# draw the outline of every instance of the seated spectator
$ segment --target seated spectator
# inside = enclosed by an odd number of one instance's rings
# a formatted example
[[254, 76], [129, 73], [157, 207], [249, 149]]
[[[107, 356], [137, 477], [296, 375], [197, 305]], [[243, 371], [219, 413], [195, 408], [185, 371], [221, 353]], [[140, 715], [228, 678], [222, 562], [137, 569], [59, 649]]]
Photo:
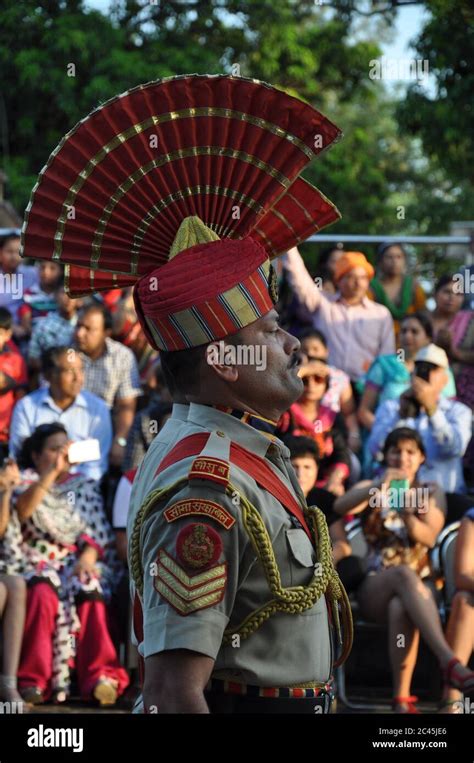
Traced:
[[26, 265], [20, 256], [20, 236], [14, 233], [4, 237], [0, 244], [0, 270], [4, 287], [0, 292], [0, 306], [9, 310], [13, 320], [13, 331], [15, 338], [18, 325], [18, 310], [21, 304], [25, 292], [38, 284], [38, 268]]
[[114, 438], [110, 454], [110, 465], [119, 468], [123, 461], [128, 434], [133, 422], [136, 406], [136, 398], [141, 395], [140, 379], [135, 358], [131, 350], [110, 338], [112, 323], [110, 314], [103, 306], [96, 304], [84, 308], [79, 316], [75, 334], [75, 340], [84, 365], [84, 386], [86, 390], [104, 399], [109, 409], [113, 409], [114, 419]]
[[[446, 640], [452, 649], [455, 656], [463, 665], [467, 666], [474, 650], [474, 506], [468, 510], [462, 521], [456, 542], [455, 557], [455, 575], [456, 591], [451, 604], [451, 610], [446, 632]], [[442, 707], [444, 711], [457, 714], [464, 712], [463, 698], [460, 691], [446, 686], [444, 690]]]
[[291, 436], [282, 440], [290, 451], [291, 462], [294, 469], [300, 486], [308, 505], [316, 505], [324, 513], [330, 529], [330, 535], [333, 542], [333, 558], [335, 565], [342, 558], [350, 555], [351, 550], [346, 538], [342, 519], [334, 513], [332, 509], [336, 496], [323, 488], [316, 487], [319, 465], [319, 455], [316, 443], [312, 439], [305, 437]]
[[374, 270], [363, 254], [358, 252], [346, 252], [337, 260], [334, 277], [339, 291], [333, 296], [326, 294], [311, 278], [298, 251], [295, 246], [284, 258], [285, 269], [291, 285], [299, 299], [312, 314], [314, 327], [323, 332], [328, 341], [330, 365], [345, 371], [354, 383], [362, 378], [377, 355], [393, 353], [395, 349], [393, 321], [387, 308], [368, 299], [367, 295], [370, 279], [374, 274]]
[[25, 361], [18, 351], [12, 351], [10, 343], [12, 336], [12, 316], [6, 308], [0, 307], [0, 461], [3, 461], [9, 450], [10, 425], [13, 409], [16, 401], [23, 397], [27, 383], [27, 371]]
[[[416, 430], [421, 436], [426, 453], [426, 461], [421, 468], [420, 479], [436, 481], [448, 492], [464, 492], [465, 487], [462, 466], [462, 458], [471, 437], [472, 417], [470, 409], [461, 403], [441, 396], [441, 392], [447, 383], [448, 360], [445, 351], [431, 343], [417, 352], [415, 359], [415, 369], [410, 388], [400, 396], [399, 400], [387, 400], [378, 407], [372, 430], [368, 442], [368, 450], [375, 458], [382, 451], [386, 437], [395, 427], [406, 425]], [[421, 379], [420, 374], [427, 377]]]
[[53, 261], [41, 261], [38, 266], [39, 282], [26, 289], [23, 295], [23, 301], [18, 310], [19, 328], [16, 333], [16, 338], [24, 342], [30, 338], [33, 329], [38, 319], [58, 310], [58, 306], [55, 297], [56, 290], [64, 281], [63, 267], [60, 263]]
[[434, 341], [445, 350], [452, 365], [456, 383], [457, 396], [460, 401], [474, 410], [474, 312], [462, 309], [465, 294], [457, 282], [455, 276], [443, 275], [436, 285], [434, 295], [436, 306], [432, 314], [432, 319], [434, 327]]
[[[13, 500], [22, 528], [25, 574], [28, 584], [26, 621], [18, 677], [19, 688], [25, 701], [38, 704], [51, 697], [56, 701], [65, 701], [70, 691], [70, 661], [75, 659], [80, 694], [83, 699], [93, 698], [103, 705], [112, 705], [130, 682], [126, 671], [120, 667], [107, 624], [106, 603], [118, 581], [120, 567], [113, 546], [113, 533], [103, 514], [102, 499], [97, 483], [71, 473], [67, 454], [69, 445], [66, 431], [60, 423], [39, 426], [23, 444], [19, 459], [22, 479]], [[75, 635], [75, 647], [68, 635], [72, 631]]]
[[[389, 635], [389, 651], [393, 677], [393, 707], [396, 712], [418, 712], [410, 688], [416, 661], [420, 634], [439, 662], [445, 680], [448, 685], [468, 693], [474, 693], [474, 675], [456, 659], [444, 637], [436, 604], [430, 590], [422, 582], [430, 576], [428, 549], [433, 548], [445, 521], [446, 501], [444, 492], [438, 484], [422, 482], [419, 470], [425, 458], [425, 448], [420, 434], [404, 426], [393, 431], [386, 438], [384, 449], [385, 472], [378, 480], [361, 482], [336, 500], [334, 508], [339, 513], [365, 512], [361, 517], [365, 536], [369, 547], [368, 573], [356, 592], [362, 616], [369, 621], [384, 623], [388, 621]], [[406, 481], [407, 489], [391, 484], [401, 480]]]
[[323, 376], [310, 363], [301, 365], [300, 371], [305, 387], [303, 394], [280, 419], [276, 434], [280, 437], [287, 434], [309, 437], [316, 441], [321, 457], [319, 487], [323, 487], [336, 495], [342, 494], [345, 489], [344, 484], [350, 473], [351, 459], [350, 451], [345, 442], [343, 434], [335, 427], [336, 413], [321, 402], [329, 387], [329, 380], [327, 375]]
[[57, 312], [51, 313], [45, 317], [39, 318], [34, 327], [28, 349], [28, 362], [31, 369], [39, 370], [41, 366], [41, 358], [45, 351], [57, 346], [71, 346], [77, 319], [77, 312], [83, 301], [79, 299], [72, 299], [66, 292], [63, 285], [59, 285], [55, 293], [55, 298], [57, 305]]
[[20, 400], [14, 408], [11, 425], [10, 454], [16, 458], [19, 453], [24, 439], [30, 436], [39, 425], [52, 422], [61, 422], [67, 429], [70, 440], [75, 441], [98, 439], [100, 449], [100, 459], [79, 464], [73, 471], [79, 471], [90, 479], [99, 480], [107, 470], [112, 438], [112, 427], [110, 413], [105, 403], [95, 395], [83, 389], [83, 371], [81, 358], [76, 350], [66, 347], [48, 349], [43, 358], [42, 372], [49, 385], [37, 390]]
[[151, 347], [147, 340], [144, 332], [139, 321], [135, 310], [132, 289], [126, 289], [122, 298], [118, 303], [116, 311], [113, 317], [113, 335], [115, 339], [131, 349], [135, 356], [140, 377], [140, 381], [143, 387], [146, 383], [149, 372], [158, 358], [158, 352]]
[[134, 421], [128, 437], [126, 453], [124, 461], [124, 468], [128, 470], [139, 466], [143, 459], [148, 449], [156, 435], [162, 428], [171, 415], [172, 409], [172, 403], [168, 402], [162, 402], [161, 400], [154, 398], [147, 407], [140, 411], [135, 416]]
[[329, 527], [329, 531], [333, 546], [333, 559], [340, 577], [347, 592], [351, 592], [359, 585], [366, 573], [364, 560], [351, 555], [351, 547], [348, 541], [344, 526], [344, 522], [340, 515], [335, 513], [333, 509], [337, 496], [323, 488], [316, 487], [320, 459], [317, 445], [311, 438], [288, 436], [283, 441], [290, 451], [291, 462], [295, 471], [298, 482], [305, 497], [308, 506], [317, 506], [324, 514]]
[[337, 413], [341, 412], [344, 419], [349, 447], [356, 453], [360, 447], [360, 435], [356, 412], [355, 402], [351, 384], [348, 375], [339, 369], [335, 368], [327, 363], [329, 352], [325, 336], [319, 330], [309, 329], [300, 336], [301, 352], [308, 362], [305, 373], [312, 368], [323, 377], [327, 376], [329, 380], [329, 386], [321, 402], [325, 406]]
[[322, 251], [318, 258], [316, 277], [321, 279], [322, 283], [321, 288], [325, 293], [333, 295], [337, 292], [337, 285], [334, 277], [337, 263], [344, 253], [344, 247], [342, 243], [337, 243], [334, 245], [330, 246]]
[[368, 296], [384, 306], [389, 310], [394, 322], [395, 339], [398, 344], [399, 325], [403, 318], [411, 313], [424, 309], [426, 304], [426, 296], [421, 286], [411, 275], [407, 275], [407, 258], [405, 250], [400, 244], [384, 242], [377, 249], [377, 274], [371, 281]]
[[121, 561], [127, 564], [127, 538], [126, 534], [127, 520], [133, 483], [138, 467], [135, 467], [125, 472], [119, 480], [114, 499], [112, 514], [112, 526], [114, 530], [116, 538], [116, 547], [118, 556]]
[[13, 489], [21, 481], [17, 465], [12, 462], [0, 469], [0, 617], [2, 624], [3, 643], [2, 670], [0, 677], [0, 701], [20, 703], [20, 708], [17, 712], [24, 711], [22, 698], [17, 689], [17, 673], [22, 642], [26, 608], [26, 583], [19, 573], [21, 556], [18, 540], [19, 536], [19, 524], [14, 525], [10, 521], [10, 503]]
[[[371, 430], [375, 417], [375, 411], [378, 405], [386, 400], [398, 399], [403, 392], [410, 386], [411, 375], [414, 371], [415, 363], [414, 359], [417, 352], [432, 342], [433, 338], [433, 329], [428, 312], [421, 311], [409, 315], [402, 319], [399, 337], [400, 350], [393, 354], [380, 356], [376, 358], [369, 370], [366, 378], [364, 391], [358, 409], [359, 420], [367, 430]], [[455, 397], [456, 391], [452, 370], [447, 368], [448, 380], [441, 393], [442, 397]]]

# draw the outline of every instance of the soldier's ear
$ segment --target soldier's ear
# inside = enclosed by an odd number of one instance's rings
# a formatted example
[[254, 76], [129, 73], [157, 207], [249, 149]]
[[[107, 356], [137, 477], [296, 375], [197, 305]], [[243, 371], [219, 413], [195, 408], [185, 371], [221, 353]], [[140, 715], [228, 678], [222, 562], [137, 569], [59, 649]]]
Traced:
[[235, 356], [235, 347], [227, 344], [222, 340], [208, 344], [206, 348], [205, 360], [208, 365], [217, 376], [224, 381], [229, 382], [233, 382], [237, 381], [239, 375]]

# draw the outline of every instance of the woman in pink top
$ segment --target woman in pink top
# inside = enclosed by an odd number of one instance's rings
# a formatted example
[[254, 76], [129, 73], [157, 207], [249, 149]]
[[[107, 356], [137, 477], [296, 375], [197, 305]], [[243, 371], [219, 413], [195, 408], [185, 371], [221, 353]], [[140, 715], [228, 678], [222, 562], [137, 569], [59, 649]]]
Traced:
[[456, 277], [451, 275], [443, 275], [436, 285], [434, 294], [436, 306], [432, 314], [432, 318], [434, 329], [434, 341], [446, 351], [455, 377], [457, 393], [457, 399], [464, 403], [474, 410], [474, 315], [472, 311], [461, 309], [464, 301], [464, 294]]

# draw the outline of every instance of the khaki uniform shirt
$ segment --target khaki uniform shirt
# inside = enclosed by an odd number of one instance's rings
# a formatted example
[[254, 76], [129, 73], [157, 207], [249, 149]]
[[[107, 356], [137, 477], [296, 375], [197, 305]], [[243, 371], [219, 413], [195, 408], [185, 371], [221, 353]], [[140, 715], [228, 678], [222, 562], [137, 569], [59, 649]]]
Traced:
[[[186, 422], [189, 405], [173, 404], [171, 417], [166, 421], [164, 426], [157, 434], [150, 446], [134, 478], [130, 500], [130, 507], [127, 518], [127, 538], [130, 539], [131, 532], [137, 513], [150, 490], [157, 468], [168, 451], [179, 441], [181, 431]], [[135, 590], [132, 578], [130, 578], [130, 591], [133, 602]], [[132, 628], [132, 642], [137, 646], [139, 645]]]
[[[242, 469], [230, 463], [230, 482], [237, 490], [230, 496], [222, 485], [206, 479], [187, 480], [194, 455], [168, 467], [153, 480], [149, 490], [167, 487], [181, 479], [185, 480], [161, 501], [143, 522], [141, 533], [141, 562], [144, 570], [142, 595], [144, 638], [138, 649], [144, 657], [171, 649], [188, 649], [215, 659], [213, 677], [266, 687], [297, 686], [307, 682], [327, 682], [332, 666], [332, 644], [325, 599], [322, 595], [312, 607], [299, 614], [275, 613], [247, 638], [234, 637], [230, 646], [222, 646], [224, 631], [233, 632], [247, 616], [274, 598], [261, 565], [243, 522], [239, 496], [243, 496], [256, 507], [269, 533], [283, 587], [306, 585], [312, 580], [317, 562], [315, 550], [306, 533], [275, 497], [261, 487]], [[263, 459], [303, 506], [304, 500], [291, 464], [288, 449], [280, 442], [227, 414], [208, 406], [191, 404], [187, 422], [180, 427], [179, 439], [198, 433], [212, 433], [200, 456], [216, 458], [228, 463], [231, 440]], [[192, 567], [201, 552], [211, 554], [212, 565]]]

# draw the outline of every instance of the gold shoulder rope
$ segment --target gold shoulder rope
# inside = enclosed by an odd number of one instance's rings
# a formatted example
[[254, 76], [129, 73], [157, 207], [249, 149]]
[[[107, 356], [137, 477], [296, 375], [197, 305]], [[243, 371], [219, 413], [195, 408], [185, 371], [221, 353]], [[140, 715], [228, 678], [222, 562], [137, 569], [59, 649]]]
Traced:
[[[330, 604], [339, 643], [342, 647], [340, 656], [335, 663], [335, 667], [341, 665], [347, 658], [352, 648], [353, 630], [351, 607], [345, 590], [333, 565], [331, 543], [327, 524], [323, 513], [316, 507], [305, 507], [305, 517], [314, 534], [318, 560], [312, 580], [307, 586], [282, 587], [280, 574], [269, 535], [266, 527], [258, 511], [230, 482], [225, 491], [232, 496], [239, 495], [243, 524], [261, 563], [273, 598], [259, 609], [253, 612], [235, 628], [228, 629], [224, 632], [223, 645], [229, 645], [237, 634], [242, 639], [248, 638], [270, 617], [277, 612], [284, 612], [290, 614], [298, 614], [312, 607], [321, 596], [325, 595]], [[143, 595], [143, 569], [141, 561], [140, 538], [142, 525], [155, 506], [180, 485], [188, 482], [186, 477], [170, 486], [152, 491], [137, 513], [132, 531], [130, 569], [135, 586], [139, 594]], [[339, 603], [341, 607], [342, 623], [342, 634], [339, 614]]]

